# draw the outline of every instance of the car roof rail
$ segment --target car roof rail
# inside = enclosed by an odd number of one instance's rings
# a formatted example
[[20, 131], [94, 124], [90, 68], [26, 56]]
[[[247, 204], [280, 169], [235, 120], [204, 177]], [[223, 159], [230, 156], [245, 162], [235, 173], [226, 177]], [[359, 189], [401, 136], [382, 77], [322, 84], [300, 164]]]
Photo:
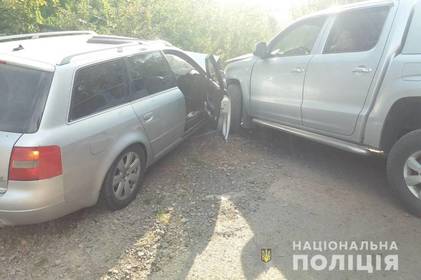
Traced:
[[123, 49], [127, 47], [131, 47], [138, 46], [144, 44], [140, 41], [136, 41], [124, 44], [114, 45], [111, 47], [87, 51], [74, 54], [73, 54], [62, 59], [62, 61], [57, 65], [65, 65], [70, 63], [73, 58], [84, 55], [106, 51], [113, 50], [117, 50], [117, 52], [123, 52]]
[[63, 31], [61, 32], [54, 32], [32, 33], [24, 34], [5, 36], [1, 36], [0, 39], [0, 43], [3, 42], [9, 42], [14, 41], [27, 40], [43, 38], [57, 37], [64, 36], [85, 35], [96, 35], [96, 33], [92, 31]]

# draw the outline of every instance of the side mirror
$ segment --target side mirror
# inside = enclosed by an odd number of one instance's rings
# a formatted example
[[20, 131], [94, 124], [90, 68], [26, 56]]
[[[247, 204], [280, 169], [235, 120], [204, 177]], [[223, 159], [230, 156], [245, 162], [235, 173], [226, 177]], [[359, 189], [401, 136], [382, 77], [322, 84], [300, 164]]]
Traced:
[[254, 55], [261, 58], [265, 58], [267, 57], [269, 52], [268, 47], [266, 42], [259, 42], [256, 46], [254, 53]]

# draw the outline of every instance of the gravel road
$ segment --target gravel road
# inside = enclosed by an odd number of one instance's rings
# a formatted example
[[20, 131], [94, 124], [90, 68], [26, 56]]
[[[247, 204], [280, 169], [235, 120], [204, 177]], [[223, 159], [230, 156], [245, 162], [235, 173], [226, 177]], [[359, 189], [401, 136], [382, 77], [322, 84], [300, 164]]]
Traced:
[[[291, 136], [265, 129], [258, 129], [233, 136], [227, 144], [218, 135], [206, 134], [194, 136], [149, 170], [144, 186], [136, 200], [126, 209], [112, 213], [99, 206], [83, 210], [53, 222], [37, 225], [0, 229], [0, 279], [217, 279], [420, 279], [421, 233], [421, 220], [407, 214], [387, 188], [384, 160], [377, 158], [363, 158]], [[293, 240], [314, 241], [322, 240], [377, 241], [396, 241], [399, 247], [399, 272], [338, 272], [292, 271]], [[272, 261], [265, 265], [260, 259], [260, 248], [272, 248]]]

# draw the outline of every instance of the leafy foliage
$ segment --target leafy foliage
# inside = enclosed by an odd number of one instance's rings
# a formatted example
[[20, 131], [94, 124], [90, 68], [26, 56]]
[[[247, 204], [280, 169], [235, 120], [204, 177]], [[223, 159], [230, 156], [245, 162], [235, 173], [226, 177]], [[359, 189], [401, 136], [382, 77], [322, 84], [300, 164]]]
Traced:
[[[181, 48], [194, 51], [219, 54], [224, 58], [232, 57], [252, 51], [256, 42], [267, 40], [275, 35], [279, 30], [277, 21], [268, 15], [270, 13], [244, 1], [242, 5], [227, 5], [224, 1], [208, 0], [56, 0], [0, 0], [0, 34], [13, 34], [44, 31], [71, 30], [93, 30], [99, 33], [138, 37], [144, 39], [158, 39], [166, 40]], [[354, 0], [309, 0], [308, 5], [293, 11], [293, 16], [297, 17], [303, 14], [338, 3], [356, 2]]]
[[161, 39], [166, 40], [184, 49], [195, 51], [216, 53], [225, 57], [231, 57], [251, 51], [257, 41], [269, 38], [277, 31], [276, 21], [270, 17], [262, 10], [245, 5], [241, 7], [228, 7], [215, 0], [173, 0], [169, 1], [147, 0], [1, 0], [0, 4], [0, 34], [11, 34], [44, 31], [67, 30], [92, 30], [102, 33], [136, 37], [146, 39]]
[[33, 31], [37, 31], [39, 25], [43, 24], [43, 19], [41, 11], [47, 4], [47, 0], [34, 0], [30, 1], [20, 0], [4, 0], [0, 2], [0, 33], [19, 33], [25, 31], [31, 32]]

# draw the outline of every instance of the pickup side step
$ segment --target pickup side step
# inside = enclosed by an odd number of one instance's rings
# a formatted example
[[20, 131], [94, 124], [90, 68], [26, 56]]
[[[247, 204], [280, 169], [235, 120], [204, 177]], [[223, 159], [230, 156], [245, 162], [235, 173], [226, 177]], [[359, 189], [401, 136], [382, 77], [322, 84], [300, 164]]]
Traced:
[[383, 151], [376, 150], [369, 147], [357, 145], [358, 144], [351, 143], [331, 137], [317, 134], [299, 129], [290, 127], [269, 121], [262, 120], [258, 119], [252, 119], [252, 122], [258, 125], [273, 128], [282, 131], [309, 139], [319, 143], [325, 144], [339, 149], [361, 155], [368, 156], [373, 154], [378, 155], [384, 155]]

